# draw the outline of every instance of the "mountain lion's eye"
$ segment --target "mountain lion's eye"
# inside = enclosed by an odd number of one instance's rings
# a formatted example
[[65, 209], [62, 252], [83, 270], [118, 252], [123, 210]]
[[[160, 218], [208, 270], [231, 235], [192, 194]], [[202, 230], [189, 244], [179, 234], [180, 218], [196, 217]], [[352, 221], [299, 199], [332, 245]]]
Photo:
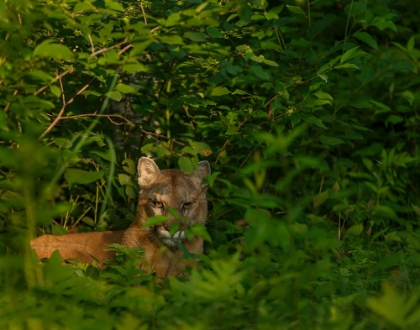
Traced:
[[158, 201], [153, 201], [154, 206], [158, 208], [163, 208], [163, 203]]
[[182, 207], [183, 207], [184, 210], [186, 210], [190, 209], [191, 205], [192, 207], [192, 202], [188, 202], [184, 203]]

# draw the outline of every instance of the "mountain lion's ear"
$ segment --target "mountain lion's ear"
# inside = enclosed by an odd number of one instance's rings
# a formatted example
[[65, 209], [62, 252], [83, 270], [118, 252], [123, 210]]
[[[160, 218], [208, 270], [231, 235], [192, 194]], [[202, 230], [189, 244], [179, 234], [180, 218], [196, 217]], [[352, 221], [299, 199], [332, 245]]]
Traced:
[[139, 175], [138, 182], [141, 188], [149, 185], [156, 181], [158, 176], [160, 175], [160, 171], [158, 167], [155, 162], [151, 159], [147, 157], [141, 157], [138, 163], [138, 173]]
[[198, 169], [200, 178], [203, 179], [212, 172], [211, 171], [210, 165], [208, 161], [202, 161], [198, 163]]

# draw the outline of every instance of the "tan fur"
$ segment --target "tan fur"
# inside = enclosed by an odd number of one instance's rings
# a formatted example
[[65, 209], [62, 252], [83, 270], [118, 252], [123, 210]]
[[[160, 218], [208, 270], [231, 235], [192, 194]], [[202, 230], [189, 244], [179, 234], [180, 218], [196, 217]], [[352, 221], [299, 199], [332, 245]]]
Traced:
[[[85, 264], [93, 261], [93, 257], [102, 263], [106, 259], [113, 259], [116, 253], [103, 251], [110, 243], [118, 243], [130, 247], [143, 247], [145, 254], [144, 261], [140, 267], [150, 272], [155, 272], [157, 276], [162, 277], [170, 275], [175, 276], [181, 275], [186, 263], [182, 260], [183, 253], [174, 242], [175, 238], [182, 243], [190, 254], [203, 253], [203, 239], [195, 237], [191, 240], [186, 239], [183, 230], [195, 223], [205, 224], [207, 216], [206, 186], [202, 183], [202, 179], [210, 172], [210, 167], [207, 161], [199, 162], [198, 171], [190, 175], [185, 174], [178, 170], [164, 170], [160, 171], [154, 161], [143, 156], [138, 162], [140, 193], [135, 220], [126, 231], [83, 233], [71, 234], [63, 236], [43, 235], [31, 241], [31, 246], [36, 252], [39, 258], [48, 258], [57, 249], [64, 259], [76, 258]], [[142, 228], [148, 218], [155, 215], [163, 215], [169, 218], [167, 222], [146, 228]], [[171, 238], [168, 231], [171, 224], [176, 224], [180, 227], [177, 233]], [[168, 211], [168, 207], [177, 212], [179, 216], [175, 217]]]

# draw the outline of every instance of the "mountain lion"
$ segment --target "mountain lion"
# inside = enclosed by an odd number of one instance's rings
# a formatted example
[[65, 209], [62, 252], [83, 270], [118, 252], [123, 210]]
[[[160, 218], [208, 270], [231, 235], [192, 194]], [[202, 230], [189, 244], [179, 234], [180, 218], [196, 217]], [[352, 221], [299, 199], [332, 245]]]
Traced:
[[[44, 235], [31, 241], [31, 246], [35, 251], [39, 258], [48, 258], [55, 250], [59, 251], [63, 259], [76, 258], [85, 263], [91, 263], [95, 258], [102, 263], [106, 259], [111, 259], [115, 258], [115, 252], [103, 251], [110, 243], [117, 243], [130, 247], [144, 247], [144, 262], [140, 267], [150, 272], [155, 272], [158, 277], [181, 275], [184, 267], [183, 253], [178, 247], [176, 243], [181, 241], [189, 253], [195, 254], [203, 252], [203, 238], [194, 237], [190, 240], [186, 236], [183, 230], [196, 223], [204, 224], [207, 217], [207, 206], [206, 193], [207, 187], [203, 182], [204, 177], [210, 173], [210, 164], [206, 161], [198, 162], [198, 171], [189, 175], [174, 169], [160, 170], [153, 160], [143, 156], [138, 163], [138, 167], [140, 191], [135, 220], [128, 229], [120, 231], [112, 231], [70, 234], [62, 236]], [[150, 227], [142, 228], [145, 222], [150, 216], [164, 215], [170, 220]], [[178, 230], [171, 236], [169, 230], [171, 224], [178, 225]], [[176, 213], [181, 217], [174, 217]]]

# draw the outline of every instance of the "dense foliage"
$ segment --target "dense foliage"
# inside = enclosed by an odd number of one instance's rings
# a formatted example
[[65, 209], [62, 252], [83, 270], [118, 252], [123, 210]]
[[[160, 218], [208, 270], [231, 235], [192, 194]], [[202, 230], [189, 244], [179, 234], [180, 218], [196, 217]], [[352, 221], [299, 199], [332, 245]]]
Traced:
[[[413, 329], [420, 325], [420, 234], [417, 223], [420, 216], [419, 169], [420, 107], [420, 50], [416, 3], [409, 1], [360, 0], [277, 1], [255, 0], [209, 1], [23, 0], [0, 2], [0, 294], [0, 329], [341, 329]], [[178, 167], [190, 173], [200, 159], [210, 160], [213, 173], [208, 179], [210, 210], [207, 232], [197, 233], [206, 238], [206, 252], [188, 280], [172, 278], [160, 281], [135, 269], [136, 261], [140, 252], [119, 248], [118, 264], [104, 269], [80, 264], [62, 266], [58, 253], [43, 265], [38, 265], [28, 241], [39, 234], [126, 228], [133, 218], [138, 190], [136, 183], [136, 162], [143, 154], [154, 158], [161, 168]]]

